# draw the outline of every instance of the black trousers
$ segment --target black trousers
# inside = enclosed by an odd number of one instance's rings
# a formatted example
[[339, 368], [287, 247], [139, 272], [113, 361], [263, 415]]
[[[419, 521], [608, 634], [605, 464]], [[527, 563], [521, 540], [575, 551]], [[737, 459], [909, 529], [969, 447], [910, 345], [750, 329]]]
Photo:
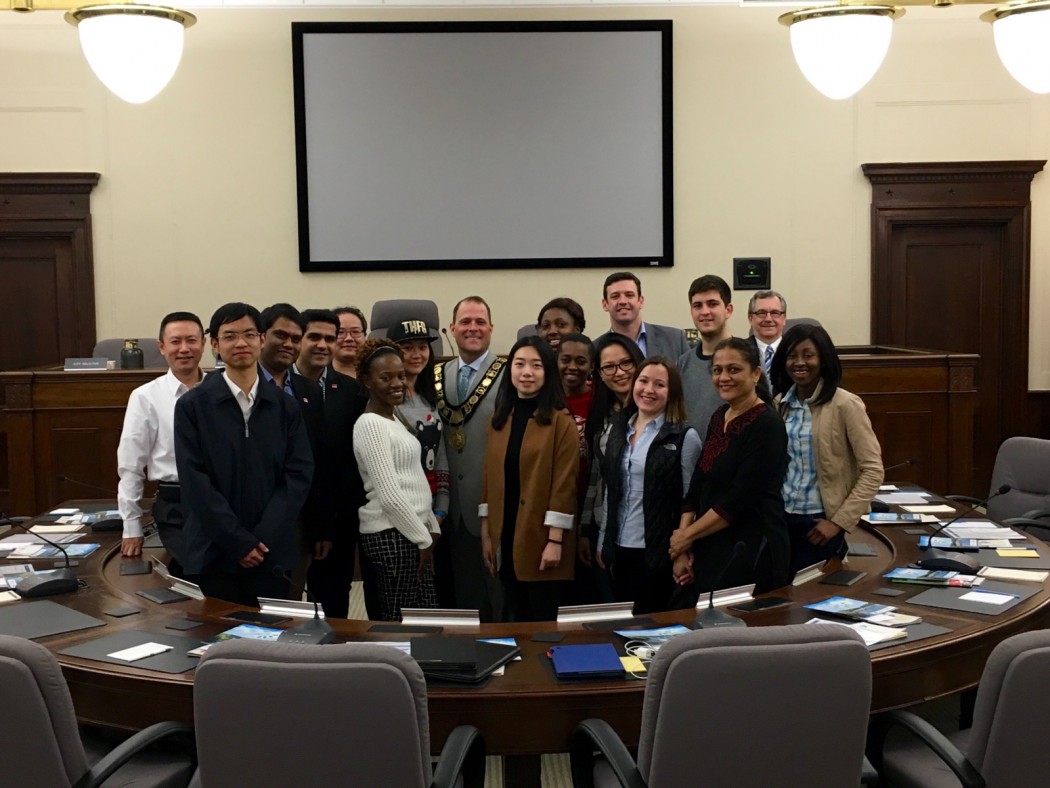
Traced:
[[611, 570], [614, 597], [619, 602], [634, 601], [633, 613], [637, 615], [687, 608], [695, 606], [696, 594], [693, 586], [681, 587], [674, 580], [670, 561], [660, 565], [657, 569], [650, 569], [645, 565], [645, 548], [627, 548], [616, 545], [613, 566]]
[[259, 608], [259, 597], [282, 599], [289, 599], [290, 589], [288, 581], [271, 573], [269, 565], [264, 563], [262, 570], [237, 572], [208, 571], [198, 575], [187, 575], [185, 579], [199, 586], [206, 597], [225, 600], [239, 605]]
[[182, 541], [182, 535], [183, 515], [178, 488], [160, 487], [152, 508], [152, 515], [161, 542], [169, 557], [168, 568], [173, 577], [184, 577], [181, 558], [183, 554]]
[[844, 554], [846, 547], [844, 530], [823, 545], [813, 545], [806, 537], [818, 520], [826, 518], [824, 513], [810, 515], [806, 514], [785, 513], [785, 523], [789, 534], [791, 554], [790, 575], [792, 579], [798, 571], [814, 564]]
[[358, 535], [347, 526], [333, 541], [332, 547], [327, 557], [323, 561], [312, 560], [307, 573], [308, 588], [321, 606], [328, 617], [347, 618], [349, 611], [349, 597], [354, 576], [355, 557]]

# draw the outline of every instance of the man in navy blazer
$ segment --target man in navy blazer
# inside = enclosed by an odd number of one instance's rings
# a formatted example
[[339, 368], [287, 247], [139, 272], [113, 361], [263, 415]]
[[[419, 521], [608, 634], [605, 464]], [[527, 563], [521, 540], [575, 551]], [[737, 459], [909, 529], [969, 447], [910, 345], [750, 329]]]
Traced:
[[287, 575], [297, 558], [295, 520], [309, 493], [314, 463], [298, 403], [275, 386], [261, 385], [258, 365], [262, 323], [258, 310], [248, 304], [230, 303], [219, 308], [210, 321], [211, 344], [226, 365], [222, 373], [207, 376], [202, 384], [177, 400], [174, 424], [176, 459], [186, 520], [184, 526], [186, 579], [199, 585], [205, 595], [257, 608], [259, 597], [288, 597]]
[[661, 355], [675, 361], [689, 349], [683, 330], [675, 327], [644, 323], [641, 315], [644, 299], [639, 278], [631, 272], [618, 272], [607, 276], [603, 288], [602, 308], [610, 315], [610, 331], [626, 336], [637, 344], [644, 357]]

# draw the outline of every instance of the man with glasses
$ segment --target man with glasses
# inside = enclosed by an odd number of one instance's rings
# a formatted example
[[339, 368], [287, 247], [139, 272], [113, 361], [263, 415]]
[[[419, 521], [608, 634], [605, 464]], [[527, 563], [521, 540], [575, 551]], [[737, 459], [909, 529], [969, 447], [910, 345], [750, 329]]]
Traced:
[[204, 377], [200, 364], [204, 348], [204, 331], [201, 319], [191, 312], [172, 312], [161, 320], [158, 349], [170, 368], [166, 374], [135, 389], [129, 397], [117, 452], [119, 479], [117, 501], [123, 524], [122, 556], [130, 557], [141, 556], [143, 544], [143, 512], [141, 501], [145, 480], [150, 479], [160, 484], [151, 511], [161, 541], [170, 558], [169, 569], [175, 576], [182, 576], [181, 526], [183, 521], [174, 443], [174, 419], [175, 401], [198, 385]]
[[768, 376], [771, 363], [782, 338], [787, 316], [786, 301], [776, 290], [757, 291], [750, 300], [748, 308], [748, 315], [752, 331], [752, 341], [756, 344], [763, 370]]
[[356, 370], [355, 357], [357, 349], [365, 339], [367, 331], [367, 320], [361, 310], [353, 306], [343, 306], [333, 310], [339, 321], [339, 326], [332, 364], [335, 370], [351, 378], [356, 378]]
[[732, 293], [726, 281], [717, 275], [704, 275], [691, 282], [688, 295], [692, 320], [701, 338], [696, 347], [678, 357], [677, 365], [682, 377], [688, 421], [701, 437], [705, 440], [712, 414], [722, 405], [722, 401], [713, 383], [711, 373], [711, 358], [718, 343], [731, 337], [728, 321], [733, 312]]
[[261, 381], [258, 362], [262, 345], [262, 318], [257, 309], [245, 303], [229, 303], [219, 308], [210, 320], [211, 343], [225, 364], [223, 372], [207, 376], [201, 384], [176, 401], [174, 423], [176, 460], [184, 512], [183, 542], [186, 579], [199, 585], [206, 596], [258, 608], [258, 597], [288, 597], [288, 583], [285, 576], [297, 562], [295, 521], [309, 493], [314, 464], [299, 405], [279, 388]]

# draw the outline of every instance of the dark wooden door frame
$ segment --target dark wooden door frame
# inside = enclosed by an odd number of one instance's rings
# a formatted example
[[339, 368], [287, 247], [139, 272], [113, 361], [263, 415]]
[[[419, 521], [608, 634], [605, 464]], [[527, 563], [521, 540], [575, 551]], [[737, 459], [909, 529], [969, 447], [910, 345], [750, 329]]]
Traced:
[[917, 163], [867, 163], [861, 169], [872, 185], [872, 218], [871, 261], [872, 283], [871, 327], [873, 343], [893, 343], [895, 328], [889, 324], [891, 311], [884, 299], [890, 288], [890, 240], [893, 228], [905, 225], [986, 224], [1000, 227], [1003, 246], [1004, 276], [1000, 298], [1002, 321], [999, 349], [1003, 373], [997, 382], [982, 380], [982, 385], [1000, 385], [1003, 438], [1028, 431], [1029, 286], [1031, 210], [1030, 185], [1035, 175], [1044, 168], [1045, 160]]
[[0, 238], [53, 239], [68, 246], [72, 257], [73, 322], [74, 334], [63, 348], [64, 354], [72, 356], [90, 356], [96, 342], [95, 303], [90, 203], [90, 194], [100, 177], [98, 173], [0, 173]]

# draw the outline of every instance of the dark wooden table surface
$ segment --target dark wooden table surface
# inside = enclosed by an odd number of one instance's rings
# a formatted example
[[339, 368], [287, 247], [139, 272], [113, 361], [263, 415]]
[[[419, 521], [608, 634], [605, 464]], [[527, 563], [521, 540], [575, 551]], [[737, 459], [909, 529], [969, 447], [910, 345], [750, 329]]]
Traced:
[[[879, 577], [891, 567], [905, 565], [919, 556], [916, 536], [904, 533], [905, 525], [860, 529], [850, 540], [873, 545], [876, 557], [849, 557], [847, 567], [868, 573], [862, 580], [847, 589], [813, 582], [773, 593], [793, 600], [793, 605], [742, 616], [751, 627], [804, 622], [813, 616], [802, 605], [836, 594], [894, 605], [902, 612], [921, 616], [925, 622], [949, 628], [951, 633], [873, 651], [873, 712], [911, 705], [976, 685], [990, 651], [1003, 639], [1020, 631], [1047, 626], [1050, 616], [1050, 587], [1045, 583], [1035, 595], [999, 615], [987, 616], [908, 605], [908, 600], [926, 587], [900, 585], [904, 595], [891, 598], [871, 594], [873, 590], [888, 585]], [[568, 736], [578, 722], [591, 716], [606, 719], [628, 743], [637, 743], [645, 682], [638, 680], [568, 683], [555, 680], [545, 653], [549, 645], [529, 640], [537, 631], [554, 630], [565, 632], [564, 644], [604, 641], [623, 642], [613, 634], [549, 622], [536, 624], [496, 624], [454, 629], [455, 634], [516, 638], [522, 650], [523, 661], [509, 663], [504, 676], [491, 678], [484, 686], [429, 691], [432, 746], [436, 753], [454, 726], [471, 723], [481, 730], [491, 754], [522, 756], [565, 751]], [[137, 590], [164, 585], [160, 575], [120, 576], [119, 534], [97, 534], [81, 537], [81, 541], [99, 541], [103, 547], [76, 567], [89, 588], [53, 600], [106, 621], [105, 627], [41, 639], [54, 652], [114, 632], [131, 629], [207, 639], [237, 623], [222, 617], [241, 608], [218, 600], [189, 601], [161, 606], [135, 595]], [[136, 730], [157, 721], [171, 719], [192, 723], [193, 672], [175, 675], [59, 655], [79, 717], [83, 722]], [[329, 620], [342, 640], [407, 640], [407, 634], [368, 634], [371, 621]], [[164, 629], [167, 622], [184, 616], [201, 620], [201, 625], [182, 634]], [[691, 610], [652, 616], [660, 623], [691, 623]], [[142, 612], [118, 620], [104, 615], [104, 610], [133, 605]], [[72, 501], [69, 506], [87, 505], [101, 502]]]

